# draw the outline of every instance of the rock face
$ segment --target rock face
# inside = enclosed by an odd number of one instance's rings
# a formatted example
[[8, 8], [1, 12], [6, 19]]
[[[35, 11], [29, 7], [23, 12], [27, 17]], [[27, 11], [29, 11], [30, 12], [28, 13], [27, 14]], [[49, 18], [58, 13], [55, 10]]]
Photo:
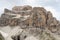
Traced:
[[25, 6], [15, 6], [11, 9], [14, 11], [21, 11], [32, 10], [32, 7], [27, 5]]
[[[13, 27], [17, 26], [15, 27], [19, 26], [21, 29], [25, 29], [24, 30], [21, 34], [19, 33], [18, 35], [12, 36], [12, 40], [27, 40], [28, 37], [30, 37], [30, 35], [34, 38], [36, 37], [37, 39], [36, 40], [55, 40], [56, 37], [52, 36], [50, 36], [52, 32], [53, 33], [58, 35], [59, 33], [60, 35], [60, 28], [59, 30], [60, 26], [60, 22], [54, 17], [53, 16], [51, 12], [46, 10], [42, 7], [33, 7], [26, 5], [28, 6], [15, 6], [11, 9], [13, 10], [5, 9], [4, 8], [4, 13], [1, 15], [0, 20], [0, 25], [1, 27], [8, 26]], [[51, 33], [48, 33], [48, 32], [44, 30], [48, 29]], [[33, 35], [34, 36], [32, 36], [32, 35]], [[47, 37], [47, 38], [46, 39], [46, 37]], [[40, 38], [41, 39], [39, 39], [39, 38]]]

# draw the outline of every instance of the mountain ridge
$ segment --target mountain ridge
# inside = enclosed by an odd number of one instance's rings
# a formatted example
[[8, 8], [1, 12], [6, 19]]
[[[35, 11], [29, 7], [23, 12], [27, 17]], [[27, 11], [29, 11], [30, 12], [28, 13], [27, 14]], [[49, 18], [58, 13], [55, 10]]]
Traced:
[[[4, 9], [4, 13], [1, 15], [1, 17], [0, 17], [0, 27], [4, 27], [5, 26], [6, 27], [6, 26], [15, 27], [19, 26], [20, 27], [20, 29], [24, 29], [25, 31], [23, 31], [22, 35], [21, 35], [22, 37], [21, 37], [21, 40], [23, 40], [24, 39], [24, 36], [25, 34], [24, 33], [29, 34], [25, 36], [29, 36], [31, 32], [32, 33], [31, 35], [35, 36], [36, 34], [40, 34], [40, 32], [43, 33], [42, 35], [44, 35], [44, 34], [47, 36], [45, 33], [45, 31], [44, 30], [49, 29], [47, 30], [48, 31], [48, 30], [51, 31], [51, 33], [54, 33], [55, 35], [59, 35], [60, 34], [60, 29], [59, 28], [60, 28], [60, 21], [58, 20], [55, 17], [53, 17], [52, 13], [50, 11], [47, 11], [46, 9], [43, 8], [43, 7], [33, 7], [28, 5], [27, 6], [16, 6], [12, 8], [12, 10], [9, 10], [9, 9]], [[17, 36], [12, 37], [14, 40], [19, 40], [14, 38], [15, 37], [19, 36], [20, 37], [21, 36], [16, 34]], [[34, 31], [36, 34], [34, 34]], [[44, 40], [44, 39], [41, 39], [41, 40]], [[48, 40], [48, 39], [45, 39], [45, 40]], [[53, 39], [50, 39], [50, 40], [53, 40]], [[34, 28], [36, 28], [34, 29]], [[29, 32], [27, 33], [27, 32]], [[44, 37], [45, 38], [45, 36]], [[13, 30], [12, 31], [13, 31]], [[15, 31], [15, 30], [14, 30]], [[18, 30], [17, 30], [18, 31]], [[19, 30], [20, 31], [20, 30]], [[41, 31], [40, 30], [41, 30]], [[37, 32], [37, 33], [36, 32]], [[13, 35], [12, 35], [13, 36]], [[39, 37], [39, 36], [38, 37]], [[41, 36], [40, 36], [41, 37]], [[42, 37], [43, 38], [43, 37]], [[53, 38], [53, 37], [52, 37]], [[20, 39], [20, 38], [19, 38]], [[8, 40], [8, 39], [7, 39]]]

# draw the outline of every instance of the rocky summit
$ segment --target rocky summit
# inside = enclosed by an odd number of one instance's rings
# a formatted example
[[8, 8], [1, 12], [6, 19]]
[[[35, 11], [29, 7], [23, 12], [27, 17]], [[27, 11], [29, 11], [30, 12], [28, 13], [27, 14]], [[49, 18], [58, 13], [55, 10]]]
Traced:
[[53, 16], [51, 12], [46, 10], [46, 9], [43, 8], [45, 7], [32, 7], [28, 5], [23, 5], [25, 6], [15, 6], [11, 9], [13, 10], [6, 9], [5, 7], [4, 12], [4, 14], [3, 12], [0, 18], [0, 27], [3, 27], [1, 28], [8, 26], [12, 27], [10, 28], [14, 27], [12, 30], [12, 32], [11, 30], [8, 36], [8, 37], [5, 38], [5, 40], [60, 40], [60, 21], [58, 20], [54, 17]]

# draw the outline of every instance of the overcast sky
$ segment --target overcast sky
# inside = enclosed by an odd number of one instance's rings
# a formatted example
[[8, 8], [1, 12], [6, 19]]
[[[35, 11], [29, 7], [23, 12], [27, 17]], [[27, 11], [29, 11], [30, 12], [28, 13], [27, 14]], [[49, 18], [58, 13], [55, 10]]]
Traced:
[[54, 17], [56, 17], [59, 21], [60, 19], [60, 0], [0, 0], [0, 14], [2, 14], [4, 10], [4, 8], [6, 8], [10, 9], [14, 6], [19, 5], [17, 6], [25, 5], [38, 6], [42, 6], [46, 9], [51, 11], [52, 12]]

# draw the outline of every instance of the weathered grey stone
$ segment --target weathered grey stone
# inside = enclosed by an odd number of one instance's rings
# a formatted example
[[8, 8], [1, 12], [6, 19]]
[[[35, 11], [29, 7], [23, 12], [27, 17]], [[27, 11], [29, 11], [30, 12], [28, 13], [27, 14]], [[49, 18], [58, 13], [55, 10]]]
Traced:
[[26, 25], [30, 26], [28, 25], [33, 26], [34, 26], [38, 27], [43, 26], [46, 24], [46, 17], [45, 13], [41, 12], [43, 11], [38, 11], [32, 10], [32, 14], [31, 17], [30, 17], [26, 20], [25, 21]]
[[49, 19], [53, 18], [52, 14], [49, 10], [47, 13], [47, 19]]
[[7, 26], [8, 24], [9, 19], [8, 21], [8, 19], [0, 18], [0, 26]]
[[23, 11], [32, 10], [32, 7], [27, 5], [25, 6], [16, 6], [11, 9], [14, 11]]
[[[37, 38], [37, 40], [56, 40], [55, 36], [54, 38], [53, 35], [50, 34], [50, 33], [43, 30], [43, 32], [41, 29], [37, 28], [38, 29], [34, 28], [28, 28], [30, 29], [26, 29], [19, 35], [17, 35], [13, 37], [13, 40], [18, 40], [18, 39], [21, 40], [27, 40], [25, 39], [31, 36], [31, 37], [34, 36], [32, 37]], [[32, 38], [30, 39], [32, 40]], [[21, 39], [19, 39], [19, 38], [20, 38]]]
[[13, 11], [5, 8], [4, 10], [4, 13], [8, 14], [7, 13], [9, 14], [10, 13], [14, 14], [12, 13], [16, 13]]

